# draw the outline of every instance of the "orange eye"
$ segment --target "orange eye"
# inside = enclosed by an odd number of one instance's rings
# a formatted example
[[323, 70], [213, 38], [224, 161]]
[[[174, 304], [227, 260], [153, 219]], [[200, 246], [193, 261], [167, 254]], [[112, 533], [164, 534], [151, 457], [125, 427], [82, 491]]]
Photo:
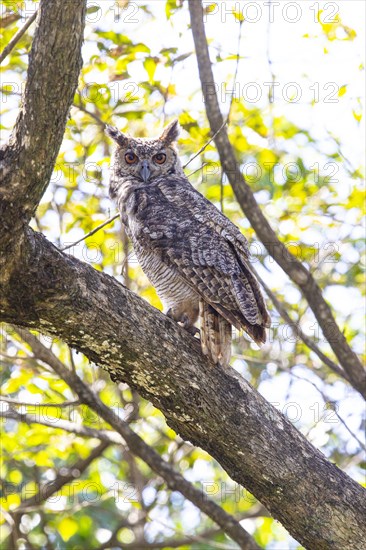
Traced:
[[166, 154], [163, 153], [159, 153], [154, 156], [154, 160], [157, 164], [161, 164], [165, 163], [166, 159]]
[[133, 152], [129, 152], [125, 154], [125, 160], [127, 164], [133, 164], [137, 162], [138, 158]]

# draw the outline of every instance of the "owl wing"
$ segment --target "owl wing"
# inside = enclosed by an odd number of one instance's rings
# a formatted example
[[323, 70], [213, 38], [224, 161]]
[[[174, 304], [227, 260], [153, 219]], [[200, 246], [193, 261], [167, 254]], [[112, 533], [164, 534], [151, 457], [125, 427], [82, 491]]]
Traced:
[[208, 200], [192, 186], [186, 177], [175, 177], [173, 178], [167, 178], [159, 184], [159, 188], [164, 196], [176, 206], [187, 207], [190, 211], [191, 215], [198, 221], [202, 223], [207, 227], [211, 227], [226, 240], [234, 245], [243, 262], [248, 264], [249, 258], [249, 252], [247, 239], [231, 221], [224, 215]]
[[139, 242], [157, 254], [160, 260], [172, 269], [208, 303], [230, 323], [239, 329], [243, 328], [257, 341], [265, 341], [265, 327], [268, 323], [269, 317], [257, 282], [248, 266], [248, 252], [247, 241], [237, 228], [208, 201], [193, 188], [186, 178], [168, 177], [160, 180], [157, 185], [146, 190], [147, 195], [136, 200], [141, 206], [135, 216], [139, 221]]

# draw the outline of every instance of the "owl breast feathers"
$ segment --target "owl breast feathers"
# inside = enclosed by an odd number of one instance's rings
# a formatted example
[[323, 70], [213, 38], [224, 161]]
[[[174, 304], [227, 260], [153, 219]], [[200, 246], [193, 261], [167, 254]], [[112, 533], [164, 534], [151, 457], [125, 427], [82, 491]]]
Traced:
[[110, 194], [116, 201], [125, 227], [141, 266], [160, 296], [168, 316], [179, 322], [193, 334], [198, 331], [193, 325], [200, 317], [202, 351], [215, 362], [226, 366], [230, 361], [232, 325], [239, 330], [244, 329], [258, 344], [266, 341], [265, 327], [269, 326], [270, 320], [259, 286], [250, 268], [247, 241], [238, 229], [212, 204], [192, 187], [184, 173], [173, 143], [178, 138], [179, 123], [175, 121], [167, 127], [159, 138], [153, 139], [132, 138], [111, 127], [107, 127], [107, 134], [117, 142], [111, 169]]

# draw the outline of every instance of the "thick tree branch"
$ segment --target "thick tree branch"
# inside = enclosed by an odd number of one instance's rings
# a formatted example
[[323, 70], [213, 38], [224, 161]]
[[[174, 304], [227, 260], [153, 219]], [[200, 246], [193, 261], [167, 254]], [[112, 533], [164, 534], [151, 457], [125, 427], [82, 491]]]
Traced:
[[36, 357], [51, 366], [60, 377], [65, 380], [73, 391], [78, 395], [81, 402], [87, 405], [115, 429], [127, 444], [131, 452], [147, 463], [152, 470], [163, 478], [171, 490], [178, 491], [214, 521], [245, 550], [259, 550], [258, 546], [252, 538], [233, 517], [228, 514], [213, 501], [205, 498], [203, 491], [197, 489], [160, 457], [158, 453], [147, 445], [126, 423], [102, 402], [78, 376], [75, 372], [67, 369], [60, 360], [33, 335], [27, 331], [21, 331], [21, 336], [31, 347]]
[[223, 126], [224, 122], [220, 109], [209, 54], [203, 19], [203, 8], [200, 0], [189, 0], [189, 6], [192, 30], [195, 46], [202, 89], [205, 101], [206, 111], [212, 132], [217, 135], [214, 140], [219, 154], [221, 164], [232, 186], [240, 206], [249, 220], [257, 235], [270, 254], [288, 275], [298, 286], [307, 300], [326, 338], [342, 366], [349, 376], [350, 382], [366, 399], [366, 374], [358, 357], [351, 349], [333, 317], [332, 310], [324, 299], [321, 290], [313, 277], [303, 264], [292, 255], [278, 238], [260, 209], [250, 188], [245, 181], [236, 158], [225, 127], [218, 131]]
[[41, 198], [48, 184], [63, 137], [68, 114], [73, 100], [82, 63], [81, 53], [86, 5], [86, 0], [74, 0], [65, 6], [64, 0], [41, 0], [38, 12], [37, 23], [32, 48], [30, 52], [26, 86], [21, 109], [9, 143], [0, 153], [2, 168], [0, 179], [0, 213], [2, 229], [8, 230], [11, 235], [23, 223], [28, 221], [34, 213]]
[[[215, 368], [201, 353], [200, 344], [183, 329], [110, 277], [77, 260], [62, 253], [41, 235], [27, 228], [20, 261], [12, 265], [12, 274], [0, 299], [0, 315], [4, 321], [20, 324], [57, 336], [109, 372], [113, 380], [126, 382], [163, 412], [170, 426], [185, 439], [209, 452], [226, 470], [231, 477], [254, 494], [297, 540], [309, 548], [330, 549], [335, 546], [358, 550], [362, 540], [366, 545], [366, 528], [364, 524], [365, 492], [360, 486], [327, 460], [278, 412], [232, 369]], [[77, 393], [79, 401], [95, 407], [95, 397], [87, 387], [77, 388], [70, 378], [73, 373], [67, 370], [61, 374]], [[101, 403], [98, 412], [127, 440], [128, 433], [122, 432], [119, 419]], [[141, 442], [134, 433], [128, 444], [134, 454], [141, 456]], [[155, 472], [159, 471], [157, 465], [151, 464]]]

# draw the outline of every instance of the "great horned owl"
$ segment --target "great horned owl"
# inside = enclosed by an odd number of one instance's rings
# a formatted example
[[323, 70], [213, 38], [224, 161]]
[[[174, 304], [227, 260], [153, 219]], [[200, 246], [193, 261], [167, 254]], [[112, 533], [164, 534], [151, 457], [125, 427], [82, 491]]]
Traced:
[[230, 361], [232, 324], [239, 330], [244, 329], [257, 343], [266, 342], [265, 328], [270, 321], [259, 286], [249, 266], [249, 254], [246, 240], [236, 226], [192, 186], [185, 175], [174, 144], [179, 134], [179, 122], [174, 120], [156, 139], [134, 138], [124, 134], [114, 127], [108, 126], [105, 132], [118, 144], [111, 163], [110, 195], [117, 203], [124, 226], [143, 270], [156, 289], [165, 307], [166, 314], [181, 324], [194, 335], [198, 331], [193, 324], [200, 318], [202, 351], [216, 363], [226, 366]]

